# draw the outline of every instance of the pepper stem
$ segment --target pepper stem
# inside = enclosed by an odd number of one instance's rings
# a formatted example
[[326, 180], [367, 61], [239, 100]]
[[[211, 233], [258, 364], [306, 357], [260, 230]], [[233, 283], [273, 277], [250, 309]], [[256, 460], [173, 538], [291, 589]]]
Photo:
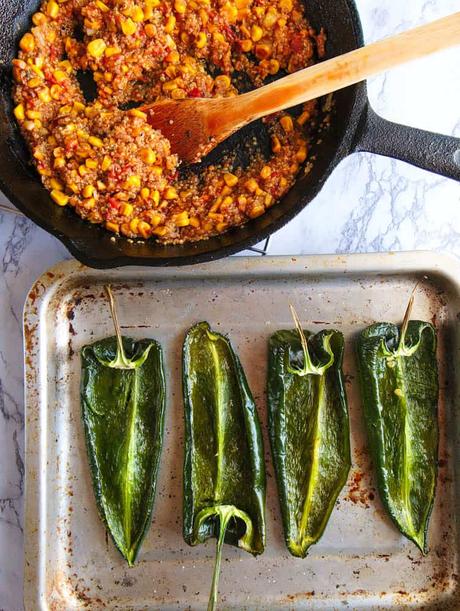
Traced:
[[[415, 294], [422, 280], [418, 280], [413, 289], [410, 296], [406, 310], [401, 328], [400, 341], [399, 340], [398, 350], [404, 348], [405, 338], [407, 331], [408, 325], [410, 321], [413, 307], [415, 298]], [[428, 276], [424, 276], [423, 279], [428, 279]]]
[[311, 357], [309, 352], [308, 343], [301, 325], [301, 323], [296, 311], [293, 305], [289, 304], [290, 309], [295, 325], [297, 331], [301, 342], [302, 348], [304, 355], [304, 372], [314, 372], [316, 369], [312, 362]]
[[218, 592], [221, 564], [222, 551], [228, 520], [227, 518], [221, 515], [219, 529], [219, 536], [216, 545], [216, 552], [214, 568], [211, 589], [208, 604], [207, 611], [213, 611], [217, 608]]
[[117, 355], [115, 360], [116, 364], [119, 368], [132, 368], [132, 363], [127, 358], [125, 354], [122, 338], [121, 330], [120, 325], [118, 319], [117, 312], [113, 295], [111, 289], [111, 285], [105, 285], [104, 288], [109, 301], [109, 305], [114, 326], [116, 336], [117, 344]]

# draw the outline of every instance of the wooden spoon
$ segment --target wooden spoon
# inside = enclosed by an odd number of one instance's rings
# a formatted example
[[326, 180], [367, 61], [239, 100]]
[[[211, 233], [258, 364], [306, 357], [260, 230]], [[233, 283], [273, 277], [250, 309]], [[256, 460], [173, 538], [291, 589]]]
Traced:
[[460, 43], [460, 11], [434, 22], [382, 40], [291, 74], [272, 83], [245, 94], [227, 98], [200, 98], [161, 101], [141, 108], [148, 114], [148, 121], [171, 141], [172, 152], [177, 153], [180, 159], [189, 163], [197, 162], [231, 134], [245, 125], [259, 118], [336, 91], [406, 62], [425, 56]]

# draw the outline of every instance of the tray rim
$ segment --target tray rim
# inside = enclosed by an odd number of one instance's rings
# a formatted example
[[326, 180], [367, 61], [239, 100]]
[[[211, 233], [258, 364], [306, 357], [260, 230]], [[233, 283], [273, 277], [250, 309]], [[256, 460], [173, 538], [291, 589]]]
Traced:
[[[39, 444], [31, 443], [32, 432], [39, 427], [39, 420], [45, 414], [34, 412], [34, 408], [40, 406], [42, 395], [40, 380], [43, 376], [44, 354], [44, 345], [40, 338], [40, 321], [52, 296], [69, 282], [73, 283], [84, 277], [90, 283], [93, 278], [102, 276], [113, 282], [128, 277], [136, 281], [144, 279], [176, 279], [187, 278], [196, 279], [201, 276], [222, 278], [242, 275], [247, 276], [256, 275], [282, 276], [289, 272], [298, 275], [336, 276], [340, 274], [399, 275], [416, 272], [444, 277], [460, 295], [460, 258], [450, 253], [426, 251], [391, 252], [379, 253], [337, 254], [324, 255], [238, 256], [193, 266], [156, 268], [126, 267], [105, 270], [90, 268], [73, 259], [60, 262], [43, 273], [33, 284], [27, 294], [23, 312], [25, 448], [24, 453], [25, 475], [24, 524], [24, 573], [23, 596], [25, 610], [49, 609], [48, 601], [44, 597], [43, 585], [45, 576], [40, 570], [39, 558], [44, 547], [46, 534], [41, 527], [43, 520], [43, 487], [40, 482], [46, 475], [46, 469], [40, 469], [40, 456], [46, 447], [44, 432], [39, 433]], [[40, 369], [34, 366], [33, 356], [38, 364]], [[34, 468], [35, 476], [30, 475]]]

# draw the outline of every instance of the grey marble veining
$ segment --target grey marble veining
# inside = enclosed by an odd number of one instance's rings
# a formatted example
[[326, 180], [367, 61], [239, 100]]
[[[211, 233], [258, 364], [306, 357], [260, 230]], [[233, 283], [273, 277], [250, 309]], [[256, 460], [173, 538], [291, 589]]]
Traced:
[[[269, 250], [270, 254], [284, 254], [423, 249], [447, 250], [460, 256], [460, 184], [430, 174], [397, 161], [360, 153], [344, 160], [330, 178], [319, 196], [292, 222], [272, 237]], [[0, 609], [6, 611], [22, 611], [23, 494], [24, 470], [23, 363], [21, 321], [24, 300], [31, 283], [51, 265], [70, 256], [61, 244], [24, 218], [9, 213], [0, 213], [0, 457]], [[400, 68], [369, 82], [369, 95], [374, 109], [387, 119], [430, 130], [460, 136], [460, 47]], [[366, 40], [371, 41], [460, 10], [459, 0], [358, 0]], [[1, 194], [0, 203], [9, 204]]]

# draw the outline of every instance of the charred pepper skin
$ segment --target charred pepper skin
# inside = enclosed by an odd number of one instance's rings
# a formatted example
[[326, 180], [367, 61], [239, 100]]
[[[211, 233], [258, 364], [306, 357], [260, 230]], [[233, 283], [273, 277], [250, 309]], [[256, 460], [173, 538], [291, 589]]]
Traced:
[[190, 545], [196, 545], [214, 536], [217, 540], [216, 564], [208, 609], [215, 609], [221, 552], [223, 542], [240, 547], [253, 554], [262, 554], [265, 544], [265, 503], [266, 485], [263, 444], [260, 426], [254, 402], [239, 360], [227, 338], [212, 331], [207, 322], [201, 322], [192, 327], [186, 336], [183, 349], [183, 384], [185, 427], [183, 533], [185, 541]]
[[268, 396], [269, 431], [282, 515], [286, 545], [292, 555], [304, 558], [310, 546], [318, 541], [323, 534], [336, 500], [346, 482], [351, 464], [350, 449], [349, 417], [342, 371], [344, 344], [343, 335], [336, 331], [322, 331], [315, 335], [303, 331], [308, 343], [306, 358], [297, 330], [277, 331], [269, 340]]
[[150, 526], [163, 438], [165, 403], [165, 381], [162, 350], [157, 341], [146, 339], [138, 341], [126, 337], [122, 338], [124, 353], [121, 360], [115, 336], [84, 347], [81, 356], [82, 365], [81, 398], [82, 415], [93, 486], [99, 512], [116, 546], [131, 567], [134, 563], [143, 539]]
[[407, 330], [401, 342], [401, 331], [397, 326], [387, 323], [377, 323], [364, 330], [359, 337], [357, 347], [362, 399], [370, 449], [376, 471], [379, 493], [386, 509], [399, 531], [416, 544], [423, 553], [427, 553], [427, 532], [435, 495], [438, 451], [438, 376], [436, 354], [436, 331], [430, 323], [415, 320], [408, 323]]

